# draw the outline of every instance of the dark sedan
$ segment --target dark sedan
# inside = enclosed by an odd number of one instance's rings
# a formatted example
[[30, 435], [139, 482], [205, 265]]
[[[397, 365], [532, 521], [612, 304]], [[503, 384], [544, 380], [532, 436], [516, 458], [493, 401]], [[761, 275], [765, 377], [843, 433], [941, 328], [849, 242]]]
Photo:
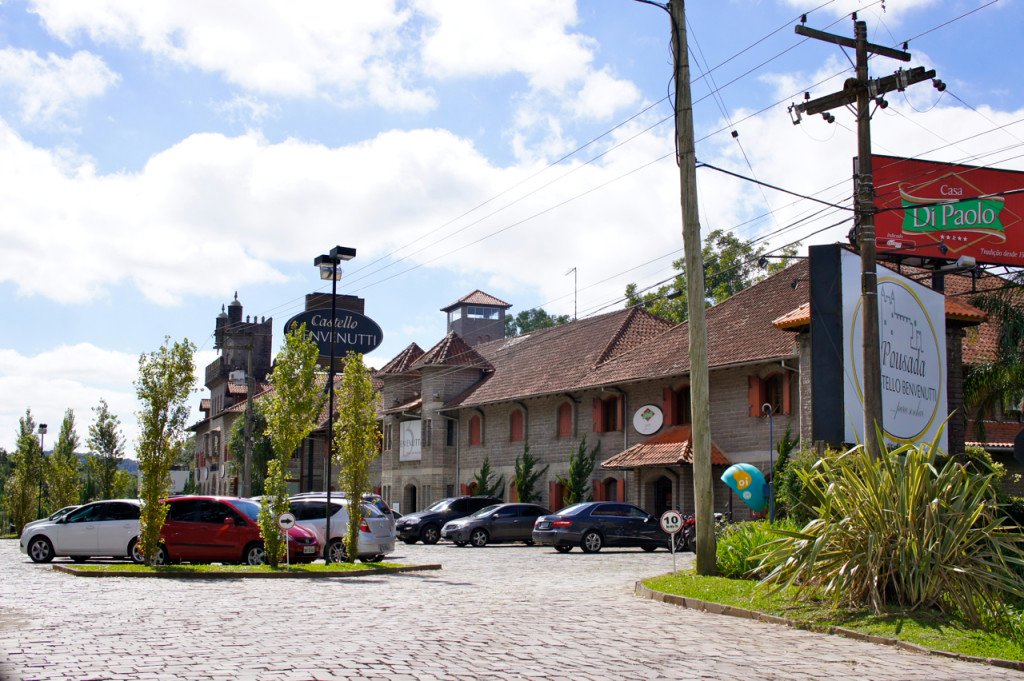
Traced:
[[425, 544], [435, 544], [441, 538], [441, 528], [448, 522], [471, 514], [487, 506], [501, 504], [503, 500], [486, 496], [464, 496], [444, 499], [439, 501], [422, 511], [406, 514], [396, 522], [397, 537], [408, 544], [413, 544], [417, 541], [421, 541]]
[[659, 547], [670, 548], [669, 535], [661, 530], [658, 518], [631, 504], [611, 502], [584, 502], [567, 507], [554, 514], [538, 517], [531, 536], [536, 544], [553, 546], [557, 551], [565, 553], [577, 545], [586, 553], [596, 553], [603, 547], [639, 547], [649, 552]]
[[475, 547], [483, 547], [489, 543], [512, 542], [525, 542], [528, 546], [533, 544], [532, 532], [536, 518], [551, 513], [548, 509], [535, 504], [506, 503], [488, 506], [467, 517], [448, 522], [442, 528], [441, 537], [452, 541], [458, 546], [464, 546], [468, 543]]

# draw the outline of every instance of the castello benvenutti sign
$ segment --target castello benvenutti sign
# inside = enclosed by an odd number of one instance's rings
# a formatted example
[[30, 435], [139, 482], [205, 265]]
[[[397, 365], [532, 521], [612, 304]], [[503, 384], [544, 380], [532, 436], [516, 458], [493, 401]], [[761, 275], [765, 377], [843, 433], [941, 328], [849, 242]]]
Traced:
[[[376, 322], [364, 315], [346, 310], [337, 310], [333, 327], [334, 347], [334, 355], [339, 358], [349, 352], [369, 353], [381, 345], [383, 338], [382, 329]], [[330, 309], [314, 309], [300, 313], [287, 321], [284, 328], [286, 332], [291, 330], [293, 324], [298, 325], [305, 324], [308, 334], [316, 343], [322, 356], [331, 356], [332, 318]]]
[[979, 263], [1024, 266], [1024, 194], [1018, 192], [1024, 185], [1024, 172], [874, 155], [872, 161], [877, 213], [875, 217], [877, 249], [880, 256], [894, 255], [917, 256], [955, 261], [962, 256], [971, 256]]

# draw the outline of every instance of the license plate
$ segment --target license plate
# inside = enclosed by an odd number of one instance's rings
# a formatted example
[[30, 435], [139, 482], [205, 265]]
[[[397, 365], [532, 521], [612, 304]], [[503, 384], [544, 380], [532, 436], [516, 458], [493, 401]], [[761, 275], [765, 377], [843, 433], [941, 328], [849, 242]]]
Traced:
[[314, 554], [316, 550], [316, 546], [304, 546], [303, 549], [303, 553], [306, 554]]
[[542, 522], [537, 525], [538, 530], [539, 529], [548, 529], [551, 525], [547, 522]]

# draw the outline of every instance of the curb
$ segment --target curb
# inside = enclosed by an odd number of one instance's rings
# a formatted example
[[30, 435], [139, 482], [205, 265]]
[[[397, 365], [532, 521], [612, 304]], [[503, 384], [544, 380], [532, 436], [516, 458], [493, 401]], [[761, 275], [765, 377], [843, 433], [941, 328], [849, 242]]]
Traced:
[[52, 566], [52, 570], [80, 577], [110, 577], [217, 580], [222, 579], [313, 579], [336, 578], [354, 578], [377, 575], [436, 570], [442, 569], [441, 564], [429, 564], [382, 568], [373, 568], [362, 570], [331, 572], [277, 572], [257, 573], [237, 571], [212, 572], [126, 572], [111, 570], [96, 571], [92, 570], [82, 570], [71, 566], [59, 565]]
[[657, 591], [645, 586], [640, 580], [635, 583], [634, 595], [638, 597], [713, 614], [729, 616], [788, 626], [792, 628], [840, 636], [856, 640], [895, 647], [903, 650], [1016, 670], [1024, 672], [1024, 661], [1007, 660], [996, 658], [983, 658], [946, 651], [937, 650], [900, 640], [865, 633], [837, 626], [820, 626], [755, 611], [689, 597], [678, 596]]

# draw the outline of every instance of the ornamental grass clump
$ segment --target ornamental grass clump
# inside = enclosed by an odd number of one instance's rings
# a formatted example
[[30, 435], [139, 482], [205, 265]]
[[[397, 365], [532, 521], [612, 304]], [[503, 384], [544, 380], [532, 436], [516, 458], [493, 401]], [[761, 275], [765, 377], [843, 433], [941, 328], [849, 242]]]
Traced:
[[766, 520], [758, 520], [727, 525], [717, 538], [716, 547], [717, 568], [719, 576], [730, 578], [760, 579], [766, 576], [770, 570], [761, 560], [769, 545], [780, 538], [780, 530], [798, 531], [799, 527], [793, 520], [784, 519], [771, 523]]
[[763, 582], [776, 588], [798, 586], [802, 597], [827, 597], [837, 606], [871, 607], [877, 614], [890, 605], [910, 610], [933, 608], [959, 615], [976, 624], [1002, 617], [1007, 599], [1024, 598], [1024, 588], [1016, 571], [1024, 565], [1024, 538], [1019, 527], [1008, 524], [1000, 512], [992, 473], [973, 473], [951, 458], [940, 458], [933, 447], [905, 446], [884, 453], [875, 461], [860, 445], [835, 458], [824, 458], [812, 469], [800, 471], [801, 481], [812, 496], [815, 517], [800, 531], [780, 531], [785, 536], [770, 546], [762, 565], [772, 568]]

